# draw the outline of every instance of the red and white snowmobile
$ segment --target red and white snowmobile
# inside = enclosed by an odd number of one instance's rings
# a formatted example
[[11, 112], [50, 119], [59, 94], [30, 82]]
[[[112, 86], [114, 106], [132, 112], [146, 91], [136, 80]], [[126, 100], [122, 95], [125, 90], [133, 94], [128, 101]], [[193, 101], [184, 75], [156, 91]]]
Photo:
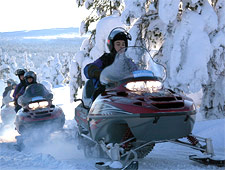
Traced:
[[[138, 165], [137, 159], [145, 157], [153, 148], [155, 144], [169, 141], [196, 149], [206, 154], [208, 159], [212, 160], [214, 153], [211, 140], [197, 137], [191, 134], [195, 122], [196, 112], [193, 100], [182, 94], [178, 94], [171, 90], [163, 87], [163, 81], [166, 76], [166, 71], [164, 67], [154, 62], [149, 53], [146, 49], [139, 47], [130, 47], [120, 51], [115, 58], [114, 63], [103, 70], [100, 77], [101, 84], [105, 86], [105, 90], [92, 102], [91, 97], [93, 93], [93, 84], [89, 79], [84, 86], [82, 99], [75, 99], [76, 102], [80, 100], [83, 102], [75, 108], [75, 118], [78, 128], [79, 147], [84, 149], [84, 154], [88, 157], [97, 155], [99, 156], [106, 155], [112, 160], [108, 163], [100, 162], [96, 162], [96, 167], [100, 169], [137, 169]], [[191, 142], [185, 142], [180, 139], [186, 138]], [[197, 160], [197, 157], [192, 156], [190, 159]]]
[[62, 129], [64, 125], [65, 121], [65, 116], [63, 110], [58, 106], [52, 104], [53, 94], [46, 89], [44, 85], [38, 83], [36, 84], [32, 84], [27, 87], [24, 94], [18, 98], [18, 104], [23, 107], [17, 112], [15, 122], [16, 129], [21, 136], [17, 136], [17, 146], [19, 151], [24, 145], [24, 140], [27, 139], [33, 140], [37, 139], [38, 140], [43, 139], [53, 132]]

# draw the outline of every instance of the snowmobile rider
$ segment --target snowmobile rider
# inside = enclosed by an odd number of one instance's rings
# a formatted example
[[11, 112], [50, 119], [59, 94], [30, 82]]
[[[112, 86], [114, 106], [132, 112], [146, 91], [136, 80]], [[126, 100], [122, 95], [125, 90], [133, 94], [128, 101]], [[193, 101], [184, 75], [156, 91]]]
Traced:
[[37, 80], [36, 73], [32, 71], [29, 71], [25, 73], [24, 77], [26, 82], [26, 86], [28, 86], [32, 84], [36, 84], [37, 83], [36, 78]]
[[118, 28], [114, 28], [110, 33], [108, 37], [107, 44], [110, 53], [104, 53], [102, 56], [92, 63], [89, 64], [85, 66], [84, 71], [84, 73], [87, 79], [91, 79], [93, 83], [95, 91], [94, 92], [92, 96], [92, 101], [94, 101], [97, 96], [106, 89], [105, 88], [103, 85], [101, 85], [99, 80], [101, 72], [104, 68], [110, 65], [114, 62], [115, 57], [118, 51], [123, 48], [128, 47], [128, 40], [131, 40], [131, 36], [125, 29], [121, 27], [116, 27]]
[[[12, 90], [13, 89], [15, 89], [16, 84], [14, 80], [10, 79], [9, 79], [4, 83], [7, 83], [7, 86], [6, 86], [2, 96], [3, 96], [3, 98], [7, 96], [8, 92]], [[2, 104], [1, 109], [4, 105], [4, 104], [2, 101]]]
[[12, 79], [8, 79], [5, 83], [7, 83], [7, 87], [5, 87], [5, 89], [3, 93], [3, 97], [5, 97], [9, 91], [13, 89], [13, 84], [15, 84], [15, 83]]
[[23, 89], [23, 87], [26, 87], [26, 83], [24, 78], [24, 74], [28, 71], [25, 69], [17, 69], [15, 73], [15, 75], [17, 75], [20, 81], [21, 82], [17, 85], [13, 94], [15, 106], [15, 110], [16, 112], [22, 107], [18, 105], [17, 101], [19, 96], [23, 94], [20, 94], [21, 89]]
[[[37, 83], [36, 80], [36, 73], [33, 72], [33, 71], [29, 71], [25, 73], [24, 76], [25, 84], [20, 90], [17, 95], [18, 96], [17, 99], [18, 101], [18, 98], [24, 94], [26, 87], [32, 84], [36, 84]], [[21, 107], [18, 103], [18, 107], [19, 109], [15, 111], [17, 112]]]

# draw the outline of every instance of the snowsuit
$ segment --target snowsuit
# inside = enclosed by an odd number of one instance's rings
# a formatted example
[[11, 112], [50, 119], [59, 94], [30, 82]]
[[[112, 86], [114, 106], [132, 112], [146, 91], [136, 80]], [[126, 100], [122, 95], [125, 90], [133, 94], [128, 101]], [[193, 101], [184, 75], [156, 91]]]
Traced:
[[100, 84], [100, 80], [99, 80], [101, 72], [104, 68], [110, 65], [114, 62], [115, 56], [115, 54], [109, 53], [104, 53], [103, 55], [92, 63], [89, 64], [85, 66], [84, 71], [84, 75], [85, 75], [87, 79], [91, 79], [94, 85], [95, 90], [93, 95], [92, 96], [92, 100], [94, 101], [97, 96], [102, 92], [106, 89], [105, 88], [104, 86]]
[[4, 91], [3, 93], [3, 97], [5, 97], [9, 91], [13, 89], [13, 87], [11, 86], [7, 86]]
[[16, 87], [15, 90], [13, 94], [15, 105], [15, 109], [16, 113], [21, 107], [22, 106], [18, 105], [17, 99], [18, 101], [19, 96], [23, 95], [24, 92], [26, 87], [27, 86], [25, 81], [21, 81]]
[[[8, 86], [6, 87], [5, 88], [5, 89], [3, 93], [3, 98], [7, 96], [8, 92], [13, 89], [13, 86]], [[1, 109], [4, 105], [4, 104], [2, 101], [2, 104]]]
[[[37, 84], [37, 82], [35, 81], [31, 82], [33, 83], [28, 83], [28, 82], [24, 84], [26, 85], [22, 86], [18, 93], [16, 95], [16, 104], [17, 104], [15, 108], [16, 113], [21, 107], [18, 103], [19, 102], [17, 102], [19, 97], [23, 95], [26, 89], [26, 87], [32, 84]], [[15, 97], [13, 96], [14, 97], [14, 101], [15, 101]]]

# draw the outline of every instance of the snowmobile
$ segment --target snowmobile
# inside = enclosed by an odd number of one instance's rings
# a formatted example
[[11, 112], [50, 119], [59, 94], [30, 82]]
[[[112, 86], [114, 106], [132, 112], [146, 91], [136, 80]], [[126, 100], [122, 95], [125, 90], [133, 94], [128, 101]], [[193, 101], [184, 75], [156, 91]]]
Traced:
[[60, 107], [52, 104], [53, 94], [48, 91], [45, 87], [45, 86], [39, 83], [35, 84], [32, 84], [27, 87], [23, 95], [18, 98], [18, 104], [22, 106], [22, 108], [17, 112], [15, 121], [14, 123], [16, 127], [16, 129], [20, 135], [21, 136], [17, 136], [17, 145], [19, 150], [23, 147], [23, 143], [24, 139], [34, 137], [31, 135], [38, 135], [37, 138], [44, 138], [50, 134], [55, 131], [60, 130], [63, 128], [65, 121], [65, 117], [64, 113]]
[[[214, 154], [213, 148], [211, 140], [202, 138], [192, 135], [192, 130], [195, 122], [196, 112], [196, 108], [192, 99], [185, 96], [184, 94], [175, 92], [173, 90], [163, 87], [163, 82], [166, 77], [166, 69], [161, 65], [154, 62], [149, 53], [145, 48], [139, 47], [129, 47], [118, 52], [113, 63], [102, 71], [100, 77], [100, 82], [106, 88], [93, 102], [91, 97], [94, 92], [94, 86], [91, 80], [87, 81], [83, 90], [82, 99], [74, 99], [81, 102], [75, 109], [75, 118], [78, 127], [78, 131], [77, 135], [79, 144], [78, 147], [84, 149], [84, 155], [88, 157], [94, 156], [101, 157], [107, 156], [111, 160], [108, 162], [97, 162], [95, 166], [99, 169], [138, 169], [138, 158], [143, 158], [148, 155], [157, 143], [170, 142], [187, 146], [200, 151], [210, 156], [206, 157], [210, 159]], [[197, 161], [197, 157], [193, 156], [189, 158]], [[188, 139], [188, 141], [182, 141], [182, 138]], [[216, 162], [219, 164], [224, 162]], [[202, 161], [207, 158], [203, 158]]]
[[12, 97], [14, 90], [15, 89], [13, 89], [9, 91], [5, 97], [4, 96], [2, 101], [4, 105], [3, 106], [1, 109], [1, 119], [4, 127], [5, 124], [6, 125], [13, 124], [14, 121], [16, 116], [15, 107], [14, 101], [13, 99], [13, 95]]

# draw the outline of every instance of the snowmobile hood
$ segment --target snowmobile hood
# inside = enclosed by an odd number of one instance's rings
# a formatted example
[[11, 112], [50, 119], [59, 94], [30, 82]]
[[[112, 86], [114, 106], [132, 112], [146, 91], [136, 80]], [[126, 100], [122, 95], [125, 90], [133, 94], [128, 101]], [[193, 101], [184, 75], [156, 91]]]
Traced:
[[25, 106], [29, 103], [31, 102], [38, 101], [47, 100], [51, 100], [53, 98], [53, 94], [48, 91], [45, 87], [45, 86], [39, 83], [35, 84], [32, 84], [27, 87], [23, 95], [19, 97], [18, 102], [20, 105], [24, 107]]

